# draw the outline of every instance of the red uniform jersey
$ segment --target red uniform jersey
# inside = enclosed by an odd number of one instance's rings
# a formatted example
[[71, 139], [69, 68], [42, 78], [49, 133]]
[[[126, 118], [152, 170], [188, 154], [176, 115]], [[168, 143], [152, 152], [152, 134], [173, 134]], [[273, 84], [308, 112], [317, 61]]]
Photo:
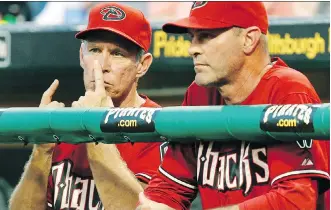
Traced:
[[[262, 143], [240, 141], [222, 142], [204, 142], [192, 144], [170, 144], [167, 152], [159, 169], [159, 173], [150, 182], [148, 187], [145, 191], [145, 195], [152, 200], [166, 204], [176, 209], [188, 209], [198, 190], [199, 191], [204, 209], [238, 204], [258, 196], [263, 195], [271, 190], [274, 184], [291, 179], [306, 177], [318, 180], [319, 188], [324, 191], [323, 186], [329, 187], [329, 154], [329, 141], [324, 141], [303, 140], [295, 142], [279, 142], [266, 145]], [[320, 99], [309, 81], [301, 72], [289, 68], [282, 60], [277, 59], [272, 67], [263, 77], [255, 89], [240, 105], [269, 104], [285, 104], [320, 103]], [[193, 106], [224, 105], [223, 100], [216, 88], [205, 88], [193, 83], [186, 92], [183, 106]]]
[[[63, 210], [64, 209], [86, 209], [95, 210], [104, 209], [98, 194], [89, 164], [87, 157], [86, 145], [82, 144], [72, 145], [74, 144], [61, 143], [55, 147], [53, 155], [51, 172], [49, 176], [47, 194], [47, 204], [49, 209]], [[128, 168], [133, 172], [140, 181], [148, 183], [152, 176], [156, 173], [161, 161], [162, 155], [166, 145], [163, 143], [136, 143], [132, 145], [130, 142], [116, 145], [123, 159], [126, 163]], [[145, 96], [146, 101], [141, 107], [160, 107], [159, 105], [149, 99]]]

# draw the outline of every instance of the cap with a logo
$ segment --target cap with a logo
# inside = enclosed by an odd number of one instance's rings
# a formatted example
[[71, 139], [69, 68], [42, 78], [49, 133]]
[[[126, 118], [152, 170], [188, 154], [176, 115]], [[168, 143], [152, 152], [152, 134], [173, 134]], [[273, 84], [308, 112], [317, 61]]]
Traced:
[[268, 30], [268, 19], [267, 15], [266, 10], [262, 2], [216, 2], [198, 1], [193, 3], [189, 17], [181, 19], [180, 20], [163, 25], [163, 30], [168, 33], [187, 33], [187, 29], [209, 29], [226, 28], [235, 26], [243, 28], [247, 28], [251, 26], [255, 26], [259, 27], [263, 34], [266, 34]]
[[84, 39], [91, 31], [103, 30], [112, 32], [122, 36], [136, 44], [142, 48], [147, 52], [150, 46], [151, 40], [151, 35], [152, 31], [149, 23], [146, 19], [142, 12], [138, 10], [128, 6], [115, 3], [103, 3], [97, 5], [90, 10], [88, 24], [86, 29], [76, 34], [76, 38], [80, 39]]

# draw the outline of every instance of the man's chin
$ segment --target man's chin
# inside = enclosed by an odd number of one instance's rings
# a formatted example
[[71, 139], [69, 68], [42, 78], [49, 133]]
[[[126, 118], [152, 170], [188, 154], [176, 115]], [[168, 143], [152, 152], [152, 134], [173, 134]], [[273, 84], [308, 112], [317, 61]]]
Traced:
[[206, 78], [200, 77], [196, 75], [195, 77], [195, 81], [194, 81], [198, 86], [207, 87], [220, 87], [225, 85], [228, 84], [228, 81], [223, 79], [217, 80], [209, 79], [209, 80]]
[[110, 88], [105, 88], [108, 96], [112, 98], [113, 100], [117, 100], [121, 98], [121, 93], [117, 92], [116, 92]]
[[199, 86], [205, 87], [209, 87], [210, 85], [207, 81], [196, 76], [195, 79], [195, 83]]

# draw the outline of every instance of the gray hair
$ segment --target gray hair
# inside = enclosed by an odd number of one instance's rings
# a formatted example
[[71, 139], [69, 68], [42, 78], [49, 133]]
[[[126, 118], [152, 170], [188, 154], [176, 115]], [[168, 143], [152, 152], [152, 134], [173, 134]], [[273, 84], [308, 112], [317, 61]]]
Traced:
[[[269, 54], [268, 46], [268, 42], [267, 35], [263, 34], [262, 33], [259, 40], [261, 48], [261, 49], [265, 51], [265, 53], [268, 53]], [[234, 34], [237, 36], [238, 36], [242, 33], [243, 29], [243, 28], [238, 27], [234, 27], [233, 30]]]
[[141, 59], [146, 52], [143, 50], [145, 49], [139, 48], [137, 53], [136, 56], [136, 62], [140, 62]]
[[233, 31], [236, 37], [237, 36], [238, 36], [242, 33], [243, 29], [244, 28], [237, 27], [233, 27]]
[[260, 38], [261, 47], [265, 52], [265, 53], [269, 54], [268, 41], [267, 35], [263, 34], [262, 34]]

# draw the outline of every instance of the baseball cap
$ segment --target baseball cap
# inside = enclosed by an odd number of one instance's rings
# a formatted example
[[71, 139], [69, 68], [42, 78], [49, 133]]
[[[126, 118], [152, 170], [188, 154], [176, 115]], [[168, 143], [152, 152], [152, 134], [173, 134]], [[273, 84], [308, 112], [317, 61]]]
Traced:
[[126, 5], [122, 5], [117, 3], [108, 2], [106, 3], [102, 3], [95, 6], [90, 10], [88, 24], [86, 29], [77, 33], [75, 37], [78, 39], [83, 39], [87, 36], [89, 32], [94, 31], [102, 30], [112, 32], [117, 34], [131, 41], [142, 48], [147, 52], [150, 46], [151, 42], [151, 35], [152, 31], [149, 23], [146, 19], [142, 12], [134, 8], [130, 7]]
[[259, 27], [263, 34], [266, 34], [268, 30], [268, 19], [267, 15], [266, 10], [262, 2], [217, 2], [197, 1], [193, 3], [189, 17], [181, 19], [177, 21], [169, 23], [163, 24], [163, 30], [168, 33], [187, 33], [187, 29], [209, 29], [226, 28], [235, 26], [243, 28], [246, 28], [251, 26], [255, 26]]

